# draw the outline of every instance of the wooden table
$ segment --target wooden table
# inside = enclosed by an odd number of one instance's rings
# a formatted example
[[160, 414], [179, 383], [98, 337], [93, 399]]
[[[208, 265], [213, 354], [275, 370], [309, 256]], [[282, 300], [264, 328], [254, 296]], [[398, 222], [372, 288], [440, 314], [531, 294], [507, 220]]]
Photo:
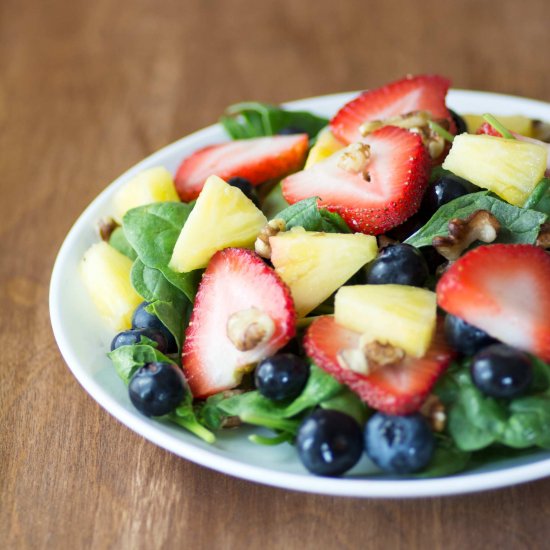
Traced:
[[455, 86], [529, 96], [550, 101], [549, 28], [550, 7], [547, 0], [529, 1], [347, 1], [146, 0], [70, 0], [30, 1], [4, 0], [0, 6], [0, 249], [0, 338], [2, 354], [0, 468], [0, 545], [4, 548], [408, 548], [547, 548], [550, 531], [550, 480], [473, 496], [401, 501], [366, 500], [307, 495], [241, 481], [195, 465], [158, 448], [131, 432], [99, 407], [78, 385], [61, 358], [50, 328], [47, 299], [51, 267], [62, 240], [79, 213], [113, 179], [143, 157], [179, 137], [215, 121], [225, 106], [243, 99], [278, 101], [378, 85], [407, 73], [430, 71], [450, 75]]

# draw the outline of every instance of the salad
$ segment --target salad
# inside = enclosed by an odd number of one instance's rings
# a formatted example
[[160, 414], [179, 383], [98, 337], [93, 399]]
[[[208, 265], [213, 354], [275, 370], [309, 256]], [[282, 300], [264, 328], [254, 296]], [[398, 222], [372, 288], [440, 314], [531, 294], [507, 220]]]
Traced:
[[83, 281], [113, 334], [109, 358], [128, 390], [129, 399], [142, 414], [180, 426], [213, 445], [219, 431], [246, 425], [258, 426], [250, 445], [293, 444], [304, 467], [316, 475], [337, 476], [349, 471], [365, 453], [382, 471], [405, 476], [447, 476], [486, 460], [550, 446], [550, 257], [546, 249], [550, 246], [547, 124], [521, 117], [463, 116], [446, 109], [447, 78], [423, 75], [404, 79], [363, 93], [342, 107], [330, 121], [315, 115], [252, 102], [231, 106], [220, 120], [232, 140], [200, 149], [182, 160], [175, 177], [162, 167], [146, 170], [125, 184], [114, 197], [112, 218], [100, 222], [101, 239], [86, 252], [80, 266]]

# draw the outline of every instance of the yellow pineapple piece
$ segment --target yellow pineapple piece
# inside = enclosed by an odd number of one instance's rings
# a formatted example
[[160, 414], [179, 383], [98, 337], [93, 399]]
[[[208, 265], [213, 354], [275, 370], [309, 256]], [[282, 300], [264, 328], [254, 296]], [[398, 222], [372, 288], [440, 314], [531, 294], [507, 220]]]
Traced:
[[176, 201], [180, 201], [179, 197], [176, 191], [173, 179], [169, 171], [162, 167], [156, 167], [144, 171], [138, 174], [126, 183], [114, 196], [114, 218], [120, 225], [122, 222], [122, 218], [127, 211], [133, 208], [156, 202]]
[[335, 319], [337, 323], [349, 329], [362, 333], [366, 342], [377, 340], [403, 349], [406, 353], [416, 357], [422, 357], [426, 352], [432, 339], [436, 324], [436, 294], [431, 291], [413, 286], [386, 284], [384, 285], [371, 285], [343, 286], [338, 290], [335, 300]]
[[132, 261], [105, 242], [102, 241], [91, 246], [85, 253], [80, 265], [80, 272], [84, 283], [90, 295], [100, 314], [107, 319], [113, 328], [118, 331], [130, 328], [132, 315], [135, 309], [143, 300], [132, 287], [130, 280], [130, 273], [132, 265]]
[[277, 273], [290, 288], [299, 318], [303, 317], [326, 299], [362, 267], [377, 255], [376, 237], [359, 234], [344, 234], [313, 232], [306, 231], [302, 228], [296, 227], [289, 231], [270, 237], [271, 259]]
[[451, 149], [442, 166], [455, 174], [468, 180], [476, 185], [490, 190], [506, 201], [516, 206], [522, 206], [539, 181], [544, 176], [547, 160], [547, 149], [543, 146], [514, 139], [506, 139], [494, 136], [463, 134], [455, 137]]
[[186, 272], [205, 267], [215, 252], [230, 247], [252, 248], [256, 238], [267, 222], [263, 213], [238, 188], [231, 186], [217, 176], [209, 176], [177, 240], [169, 265], [174, 270], [178, 272]]
[[[504, 127], [511, 131], [515, 132], [528, 137], [534, 137], [534, 127], [533, 120], [522, 115], [495, 115], [498, 121], [502, 123]], [[460, 116], [465, 120], [469, 133], [475, 134], [479, 128], [485, 121], [481, 115], [475, 114], [466, 114]]]
[[307, 158], [304, 169], [306, 169], [319, 162], [327, 158], [337, 151], [343, 148], [345, 146], [334, 137], [329, 127], [327, 127], [320, 131], [315, 144], [311, 149]]

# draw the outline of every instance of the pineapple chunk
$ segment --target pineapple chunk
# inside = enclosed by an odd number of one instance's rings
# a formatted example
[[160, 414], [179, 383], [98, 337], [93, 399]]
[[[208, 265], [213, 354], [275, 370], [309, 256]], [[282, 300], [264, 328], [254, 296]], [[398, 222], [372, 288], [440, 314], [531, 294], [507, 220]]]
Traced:
[[[498, 121], [502, 123], [504, 127], [511, 131], [515, 132], [528, 137], [534, 137], [534, 129], [533, 120], [522, 115], [495, 115]], [[461, 116], [465, 120], [469, 133], [475, 134], [480, 127], [485, 121], [481, 115], [473, 114], [466, 114]]]
[[423, 357], [429, 346], [436, 327], [436, 294], [428, 290], [416, 287], [401, 285], [388, 284], [384, 285], [372, 285], [344, 286], [337, 292], [335, 300], [335, 319], [337, 323], [349, 329], [362, 333], [367, 341], [388, 342], [392, 345], [403, 349], [406, 353], [415, 357]]
[[516, 206], [522, 206], [528, 197], [545, 173], [547, 158], [547, 149], [540, 145], [517, 140], [484, 135], [475, 135], [463, 134], [455, 137], [451, 149], [442, 166], [455, 174], [468, 180], [476, 185], [490, 190], [506, 201]]
[[215, 252], [230, 247], [252, 248], [256, 238], [267, 222], [263, 213], [238, 188], [231, 186], [217, 176], [209, 176], [177, 240], [169, 265], [174, 270], [178, 272], [186, 272], [205, 267]]
[[304, 169], [306, 169], [319, 162], [327, 158], [337, 151], [343, 148], [345, 146], [334, 137], [329, 127], [327, 127], [320, 131], [315, 144], [311, 149], [307, 158]]
[[106, 318], [115, 330], [120, 331], [131, 327], [132, 314], [138, 305], [143, 301], [131, 285], [130, 276], [132, 261], [105, 242], [100, 242], [93, 245], [86, 251], [80, 265], [80, 272], [84, 283], [91, 296], [93, 301], [101, 315]]
[[164, 167], [156, 167], [144, 171], [140, 173], [126, 183], [114, 196], [114, 219], [120, 224], [125, 213], [129, 210], [136, 207], [157, 202], [176, 201], [180, 201], [178, 194], [177, 194], [171, 174]]
[[279, 234], [269, 239], [271, 250], [271, 259], [276, 271], [291, 290], [298, 316], [303, 317], [326, 299], [362, 267], [377, 255], [376, 237], [360, 234], [341, 234], [314, 232], [308, 232], [298, 226], [290, 231]]

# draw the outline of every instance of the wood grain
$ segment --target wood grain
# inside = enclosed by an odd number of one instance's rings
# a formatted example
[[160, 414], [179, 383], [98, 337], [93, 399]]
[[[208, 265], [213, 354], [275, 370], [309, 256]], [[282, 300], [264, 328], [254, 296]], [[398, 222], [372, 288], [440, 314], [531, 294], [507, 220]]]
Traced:
[[144, 156], [183, 135], [215, 121], [226, 104], [245, 99], [279, 101], [377, 85], [410, 72], [441, 72], [453, 78], [455, 87], [496, 91], [550, 100], [550, 72], [548, 68], [550, 6], [546, 0], [517, 2], [508, 0], [340, 1], [150, 0], [46, 0], [3, 0], [0, 4], [0, 345], [2, 350], [0, 396], [0, 544], [5, 548], [373, 548], [545, 548], [550, 534], [550, 479], [500, 491], [461, 497], [395, 501], [331, 498], [269, 488], [214, 473], [170, 454], [141, 439], [108, 415], [81, 389], [64, 364], [51, 333], [46, 300], [52, 263], [65, 234], [80, 212], [107, 183]]

